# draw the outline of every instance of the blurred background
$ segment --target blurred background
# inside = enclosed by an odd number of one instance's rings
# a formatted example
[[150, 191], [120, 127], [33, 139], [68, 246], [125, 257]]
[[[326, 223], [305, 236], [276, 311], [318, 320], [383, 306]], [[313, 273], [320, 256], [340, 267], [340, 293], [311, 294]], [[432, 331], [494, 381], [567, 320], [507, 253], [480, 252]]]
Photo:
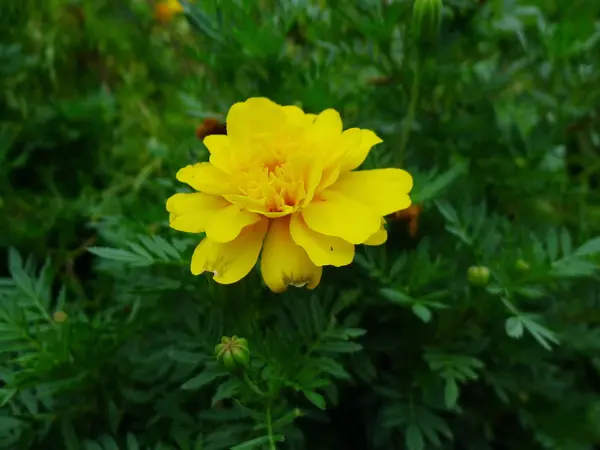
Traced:
[[[141, 448], [220, 449], [230, 444], [183, 444], [178, 430], [188, 423], [169, 416], [174, 428], [162, 422], [168, 408], [150, 413], [108, 396], [113, 372], [134, 372], [134, 360], [111, 361], [118, 347], [140, 337], [143, 326], [158, 330], [177, 327], [158, 320], [169, 308], [152, 306], [143, 325], [126, 327], [115, 314], [132, 304], [117, 299], [122, 280], [103, 271], [87, 248], [102, 245], [116, 246], [139, 234], [167, 237], [176, 249], [187, 249], [196, 239], [169, 231], [165, 200], [181, 187], [173, 177], [180, 167], [209, 157], [200, 139], [211, 133], [225, 133], [225, 113], [234, 102], [261, 95], [283, 104], [297, 104], [312, 113], [331, 107], [341, 112], [345, 127], [373, 128], [386, 142], [373, 151], [364, 167], [404, 167], [415, 176], [414, 209], [392, 220], [389, 247], [401, 252], [421, 250], [411, 261], [421, 274], [397, 282], [377, 269], [375, 259], [362, 255], [355, 264], [379, 287], [410, 285], [413, 293], [426, 285], [452, 286], [458, 299], [465, 292], [452, 267], [484, 261], [500, 279], [515, 259], [503, 259], [502, 249], [523, 247], [533, 233], [540, 236], [551, 256], [600, 236], [600, 1], [587, 0], [423, 0], [419, 11], [412, 0], [163, 0], [2, 0], [0, 7], [0, 277], [0, 294], [14, 288], [11, 279], [31, 276], [31, 293], [43, 284], [48, 288], [46, 316], [65, 309], [64, 297], [88, 316], [88, 327], [102, 332], [82, 331], [70, 351], [88, 354], [94, 381], [66, 398], [81, 399], [84, 408], [73, 411], [64, 403], [33, 407], [39, 392], [13, 403], [8, 372], [15, 372], [14, 353], [24, 349], [9, 346], [10, 337], [0, 338], [3, 385], [0, 396], [7, 413], [0, 418], [1, 448], [136, 449], [137, 442], [116, 425], [123, 416], [136, 425]], [[538, 394], [522, 393], [518, 405], [500, 406], [491, 392], [510, 396], [526, 383], [510, 372], [487, 379], [486, 393], [473, 389], [463, 420], [450, 425], [458, 440], [447, 440], [447, 427], [436, 422], [406, 440], [401, 419], [399, 437], [341, 439], [354, 420], [362, 424], [366, 419], [354, 410], [371, 407], [348, 403], [337, 412], [337, 426], [304, 430], [315, 438], [302, 448], [484, 449], [522, 449], [591, 450], [600, 447], [600, 296], [596, 262], [566, 264], [532, 283], [545, 294], [529, 291], [533, 309], [563, 331], [567, 343], [551, 367], [547, 350], [555, 335], [543, 328], [522, 354], [512, 342], [482, 358], [499, 359], [501, 365], [537, 363], [528, 379], [534, 386], [559, 371]], [[18, 391], [76, 375], [84, 365], [72, 361], [65, 365], [51, 362], [20, 379]], [[462, 309], [446, 326], [441, 342], [453, 341], [453, 331], [473, 319], [481, 334], [458, 338], [474, 345], [489, 334], [496, 310], [480, 315]], [[468, 231], [499, 226], [503, 238], [457, 254], [457, 242], [469, 240]], [[112, 428], [117, 443], [78, 444]], [[527, 268], [546, 258], [527, 250], [522, 255]], [[417, 347], [429, 345], [422, 334], [404, 333]], [[554, 292], [561, 289], [570, 306], [557, 306]], [[523, 325], [510, 322], [507, 334], [523, 335]], [[415, 314], [428, 323], [432, 311], [412, 307]], [[541, 398], [533, 410], [522, 406], [535, 394]], [[32, 276], [44, 261], [49, 278]], [[338, 283], [348, 283], [354, 272], [342, 272]], [[152, 423], [160, 424], [148, 436], [142, 431]], [[584, 254], [595, 255], [600, 243], [596, 242]], [[567, 316], [574, 320], [573, 330], [563, 323]]]

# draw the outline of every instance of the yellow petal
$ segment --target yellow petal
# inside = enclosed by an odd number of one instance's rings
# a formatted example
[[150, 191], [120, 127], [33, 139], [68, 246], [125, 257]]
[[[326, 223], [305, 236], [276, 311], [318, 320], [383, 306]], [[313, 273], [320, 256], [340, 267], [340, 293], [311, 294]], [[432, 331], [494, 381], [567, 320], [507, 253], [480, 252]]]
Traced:
[[279, 293], [285, 291], [289, 285], [299, 287], [306, 286], [311, 290], [319, 284], [322, 272], [322, 267], [317, 267], [310, 259], [304, 249], [294, 242], [290, 234], [290, 216], [272, 220], [265, 242], [261, 258], [261, 269], [263, 278], [268, 287], [274, 292]]
[[235, 239], [246, 226], [251, 225], [257, 222], [261, 219], [260, 215], [248, 211], [236, 205], [231, 205], [216, 213], [208, 223], [206, 227], [206, 235], [213, 241], [222, 243], [229, 242]]
[[372, 246], [376, 246], [384, 244], [387, 240], [388, 234], [386, 228], [382, 228], [367, 239], [363, 244], [365, 245]]
[[315, 115], [311, 114], [305, 114], [303, 110], [299, 107], [294, 105], [287, 105], [282, 107], [282, 109], [287, 117], [288, 121], [291, 125], [298, 126], [305, 126], [310, 125], [314, 121]]
[[317, 134], [326, 135], [338, 135], [342, 133], [343, 125], [341, 118], [339, 114], [336, 110], [332, 109], [326, 109], [319, 114], [315, 119], [313, 125], [313, 129]]
[[330, 188], [319, 194], [319, 198], [314, 200], [301, 211], [307, 225], [313, 230], [325, 235], [339, 237], [351, 243], [356, 244], [364, 242], [380, 228], [381, 218], [376, 211], [365, 204], [336, 192]]
[[220, 211], [226, 208], [230, 204], [224, 198], [201, 193], [177, 193], [169, 198], [166, 204], [166, 208], [170, 215], [170, 226], [179, 231], [194, 233], [200, 233], [205, 231], [207, 225], [214, 216]]
[[352, 145], [346, 148], [346, 150], [340, 160], [341, 168], [341, 172], [353, 170], [362, 164], [373, 146], [383, 141], [371, 130], [360, 129], [360, 141], [354, 141]]
[[237, 282], [248, 274], [257, 261], [268, 226], [268, 219], [263, 219], [255, 224], [245, 228], [235, 240], [225, 243], [217, 243], [206, 236], [196, 248], [192, 257], [191, 266], [191, 274], [198, 275], [206, 271], [214, 273], [214, 281], [223, 284], [229, 284]]
[[331, 188], [332, 189], [346, 196], [368, 205], [376, 211], [379, 215], [384, 216], [406, 208], [412, 203], [408, 194], [412, 188], [413, 183], [412, 178], [405, 170], [389, 168], [370, 170], [349, 172], [341, 176]]
[[203, 142], [210, 152], [210, 163], [217, 168], [227, 173], [232, 173], [235, 166], [235, 156], [229, 136], [223, 135], [210, 135], [204, 138]]
[[286, 121], [286, 116], [281, 106], [266, 98], [260, 97], [256, 97], [234, 104], [229, 110], [226, 121], [227, 129], [227, 133], [234, 141], [239, 142], [247, 141], [251, 137], [265, 132], [269, 133], [276, 129]]
[[308, 227], [300, 214], [294, 214], [291, 219], [290, 224], [290, 231], [293, 241], [304, 249], [313, 263], [318, 266], [332, 265], [338, 267], [347, 265], [351, 263], [354, 257], [355, 250], [354, 245], [340, 238], [324, 235], [313, 230]]
[[217, 195], [236, 192], [231, 183], [229, 176], [224, 172], [208, 162], [203, 162], [184, 167], [178, 171], [176, 176], [178, 181], [188, 184], [193, 188], [204, 193]]

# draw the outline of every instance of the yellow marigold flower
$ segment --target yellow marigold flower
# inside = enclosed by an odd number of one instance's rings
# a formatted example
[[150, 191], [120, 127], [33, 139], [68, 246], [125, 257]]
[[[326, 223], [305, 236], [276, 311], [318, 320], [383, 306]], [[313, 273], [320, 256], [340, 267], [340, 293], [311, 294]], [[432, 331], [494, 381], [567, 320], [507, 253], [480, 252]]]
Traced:
[[160, 21], [165, 23], [171, 21], [174, 15], [178, 14], [183, 12], [183, 7], [178, 0], [166, 0], [160, 2], [155, 5], [155, 17]]
[[203, 139], [210, 153], [210, 161], [193, 164], [179, 170], [176, 178], [199, 192], [177, 193], [168, 199], [166, 207], [170, 215], [170, 226], [178, 231], [207, 234], [192, 255], [191, 270], [194, 275], [212, 271], [215, 281], [224, 284], [236, 283], [250, 272], [261, 253], [261, 270], [264, 281], [273, 292], [282, 292], [289, 286], [307, 286], [310, 290], [319, 284], [323, 265], [343, 266], [352, 263], [356, 244], [381, 245], [387, 240], [383, 217], [411, 206], [409, 194], [413, 184], [412, 177], [405, 171], [393, 168], [353, 171], [364, 161], [372, 147], [382, 141], [373, 131], [354, 128], [344, 131], [339, 113], [330, 108], [317, 115], [304, 113], [298, 106], [281, 106], [265, 98], [252, 98], [231, 106], [226, 119], [227, 135], [210, 135]]

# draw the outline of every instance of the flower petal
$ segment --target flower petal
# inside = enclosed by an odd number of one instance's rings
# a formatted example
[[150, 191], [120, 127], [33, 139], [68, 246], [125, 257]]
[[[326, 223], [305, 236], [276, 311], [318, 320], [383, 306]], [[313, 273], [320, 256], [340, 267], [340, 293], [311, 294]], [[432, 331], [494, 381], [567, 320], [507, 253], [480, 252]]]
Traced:
[[210, 152], [210, 163], [217, 168], [227, 173], [232, 173], [235, 167], [234, 153], [230, 137], [225, 135], [210, 135], [204, 138], [203, 142]]
[[354, 199], [341, 194], [330, 188], [319, 194], [319, 198], [314, 200], [302, 210], [302, 215], [308, 227], [322, 234], [339, 237], [351, 243], [356, 244], [364, 242], [380, 228], [381, 218], [372, 208]]
[[349, 172], [341, 176], [331, 188], [337, 192], [370, 206], [380, 215], [384, 216], [406, 208], [412, 203], [408, 194], [412, 188], [413, 182], [412, 178], [409, 173], [400, 169], [387, 168], [389, 169], [379, 169]]
[[191, 271], [195, 276], [207, 271], [213, 273], [215, 281], [222, 284], [229, 284], [237, 282], [249, 273], [257, 261], [268, 226], [268, 219], [263, 219], [255, 224], [245, 228], [235, 240], [225, 243], [218, 243], [207, 237], [202, 240], [193, 253], [191, 264]]
[[263, 278], [268, 287], [274, 292], [279, 293], [285, 291], [288, 286], [302, 287], [306, 285], [309, 289], [313, 289], [319, 284], [322, 272], [322, 267], [317, 267], [310, 259], [304, 249], [294, 242], [290, 234], [290, 219], [289, 216], [272, 220], [265, 242], [261, 258], [261, 269]]
[[178, 171], [176, 176], [178, 181], [185, 183], [189, 185], [196, 190], [209, 194], [219, 195], [229, 193], [234, 193], [235, 191], [227, 174], [207, 161], [184, 167]]
[[195, 193], [178, 193], [170, 197], [167, 201], [166, 208], [170, 215], [170, 226], [175, 230], [192, 233], [200, 233], [205, 231], [207, 225], [216, 213], [228, 207], [229, 203], [223, 197], [209, 195], [204, 193], [197, 192]]
[[337, 135], [341, 134], [343, 129], [343, 125], [342, 120], [339, 114], [336, 110], [330, 108], [325, 110], [318, 114], [313, 123], [313, 128], [317, 134], [328, 135]]
[[[354, 141], [354, 145], [347, 147], [345, 152], [340, 159], [341, 168], [341, 172], [353, 170], [362, 164], [373, 146], [383, 141], [372, 131], [365, 129], [360, 129], [360, 141]], [[346, 130], [346, 132], [351, 130]]]
[[386, 229], [382, 227], [381, 229], [367, 239], [363, 244], [369, 246], [378, 246], [384, 244], [387, 240], [388, 234]]
[[246, 141], [253, 136], [266, 132], [269, 133], [274, 129], [276, 129], [286, 121], [286, 116], [281, 106], [274, 102], [266, 98], [260, 97], [256, 97], [234, 104], [229, 110], [226, 121], [228, 135], [235, 141]]
[[260, 215], [248, 211], [236, 205], [230, 205], [217, 213], [208, 223], [206, 229], [206, 235], [213, 241], [222, 243], [229, 242], [235, 239], [246, 226], [251, 225], [257, 222], [261, 219]]
[[355, 250], [354, 245], [338, 237], [327, 236], [317, 232], [309, 228], [300, 214], [295, 214], [291, 216], [290, 227], [290, 231], [293, 241], [304, 249], [313, 263], [318, 266], [332, 265], [338, 267], [347, 265], [351, 263], [354, 257]]

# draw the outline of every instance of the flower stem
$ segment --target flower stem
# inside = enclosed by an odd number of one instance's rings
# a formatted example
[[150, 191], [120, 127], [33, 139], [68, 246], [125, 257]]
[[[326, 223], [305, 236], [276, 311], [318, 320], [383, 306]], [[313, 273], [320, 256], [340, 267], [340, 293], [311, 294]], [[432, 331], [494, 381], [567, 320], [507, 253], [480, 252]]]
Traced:
[[421, 62], [418, 53], [415, 62], [414, 70], [407, 115], [404, 119], [400, 142], [399, 155], [399, 165], [402, 166], [404, 162], [407, 146], [416, 112], [416, 108], [418, 101], [420, 85], [420, 76]]
[[269, 450], [276, 450], [275, 439], [274, 441], [272, 422], [271, 406], [270, 402], [267, 406], [266, 413], [266, 420], [267, 430], [269, 442]]

